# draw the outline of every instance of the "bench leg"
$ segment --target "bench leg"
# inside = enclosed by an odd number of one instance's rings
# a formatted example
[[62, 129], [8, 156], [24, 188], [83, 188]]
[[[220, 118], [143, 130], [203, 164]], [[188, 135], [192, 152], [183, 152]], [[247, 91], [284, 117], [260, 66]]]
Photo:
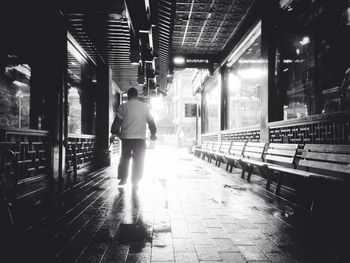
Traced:
[[251, 176], [253, 171], [253, 167], [251, 166], [250, 165], [249, 170], [247, 176], [247, 181], [250, 182]]
[[267, 179], [266, 186], [266, 190], [269, 190], [270, 188], [270, 186], [272, 182], [272, 176], [268, 170], [267, 169], [269, 168], [263, 168], [262, 170], [264, 173]]
[[277, 185], [274, 193], [275, 193], [277, 196], [279, 192], [282, 184], [283, 178], [283, 173], [278, 173]]
[[245, 168], [243, 167], [242, 166], [241, 178], [244, 179], [245, 172]]

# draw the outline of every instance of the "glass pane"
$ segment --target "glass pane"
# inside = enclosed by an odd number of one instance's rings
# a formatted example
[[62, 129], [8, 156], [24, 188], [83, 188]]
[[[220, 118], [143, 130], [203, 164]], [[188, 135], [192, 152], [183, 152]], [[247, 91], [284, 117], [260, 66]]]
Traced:
[[93, 94], [96, 89], [96, 77], [95, 68], [85, 60], [77, 50], [68, 41], [68, 48], [67, 59], [68, 59], [67, 72], [68, 105], [68, 133], [87, 134], [95, 134], [96, 124], [96, 96]]
[[82, 88], [81, 85], [81, 63], [68, 51], [68, 62], [67, 73], [68, 79], [67, 77], [68, 93], [68, 133], [81, 133], [82, 112], [81, 97]]
[[232, 64], [228, 71], [228, 128], [231, 129], [254, 125], [260, 123], [261, 105], [261, 98], [260, 94], [261, 90], [261, 81], [265, 74], [263, 67], [264, 62], [261, 57], [261, 31], [259, 26], [257, 34], [253, 35], [251, 40], [247, 40], [247, 45], [240, 47], [243, 49], [238, 53], [241, 53]]
[[205, 118], [204, 120], [205, 124], [204, 128], [204, 132], [210, 132], [219, 131], [220, 129], [220, 118], [219, 114], [220, 104], [220, 85], [219, 76], [218, 74], [215, 78], [206, 85], [204, 95], [204, 112]]
[[304, 117], [312, 115], [323, 114], [342, 111], [350, 112], [350, 53], [349, 22], [349, 5], [344, 1], [337, 1], [325, 0], [316, 4], [309, 1], [293, 1], [284, 13], [278, 27], [278, 33], [275, 72], [276, 76], [276, 92], [283, 115], [279, 120], [283, 118], [284, 120]]
[[313, 43], [309, 35], [295, 35], [292, 39], [288, 39], [288, 42], [283, 44], [281, 51], [282, 57], [278, 60], [282, 69], [281, 74], [281, 86], [285, 87], [285, 91], [286, 95], [283, 107], [283, 115], [284, 120], [296, 118], [305, 117], [311, 114], [315, 114], [316, 105], [315, 104], [315, 95], [313, 77], [312, 73], [314, 69], [314, 62]]
[[31, 69], [28, 64], [19, 64], [15, 62], [19, 59], [16, 56], [12, 55], [7, 57], [8, 64], [1, 68], [0, 75], [0, 107], [1, 111], [0, 120], [0, 126], [22, 128], [29, 128], [30, 96], [30, 87]]

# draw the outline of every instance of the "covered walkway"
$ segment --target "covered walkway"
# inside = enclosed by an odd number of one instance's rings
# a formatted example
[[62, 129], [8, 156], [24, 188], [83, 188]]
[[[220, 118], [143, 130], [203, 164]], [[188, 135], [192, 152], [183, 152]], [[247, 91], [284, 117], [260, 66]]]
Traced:
[[117, 188], [118, 181], [116, 171], [117, 161], [111, 166], [88, 175], [86, 179], [62, 192], [57, 196], [40, 196], [36, 199], [22, 200], [23, 206], [19, 202], [14, 210], [15, 230], [5, 229], [12, 232], [6, 243], [12, 244], [11, 249], [4, 247], [9, 256], [9, 260], [4, 262], [179, 262], [345, 262], [346, 242], [342, 238], [339, 226], [320, 216], [314, 217], [305, 210], [266, 191], [258, 178], [249, 183], [241, 179], [239, 170], [229, 173], [223, 169], [196, 158], [184, 149], [169, 148], [157, 145], [155, 149], [148, 150], [144, 179], [138, 192], [133, 192], [129, 184], [123, 188]]

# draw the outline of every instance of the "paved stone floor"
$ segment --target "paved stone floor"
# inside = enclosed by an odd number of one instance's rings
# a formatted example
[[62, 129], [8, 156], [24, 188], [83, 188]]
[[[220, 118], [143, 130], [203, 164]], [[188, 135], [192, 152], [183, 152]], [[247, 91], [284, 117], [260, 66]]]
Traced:
[[337, 232], [323, 230], [334, 235], [326, 235], [315, 226], [317, 220], [305, 210], [281, 199], [268, 192], [257, 182], [248, 183], [240, 178], [238, 170], [231, 173], [190, 155], [185, 151], [158, 146], [154, 149], [148, 151], [144, 177], [138, 192], [133, 192], [130, 185], [119, 189], [116, 171], [116, 164], [89, 175], [87, 179], [68, 189], [55, 198], [39, 199], [31, 205], [23, 205], [15, 210], [16, 228], [12, 234], [12, 243], [16, 248], [8, 258], [2, 257], [1, 262], [81, 262], [178, 262], [201, 263], [214, 262], [345, 262], [340, 246], [344, 244]]

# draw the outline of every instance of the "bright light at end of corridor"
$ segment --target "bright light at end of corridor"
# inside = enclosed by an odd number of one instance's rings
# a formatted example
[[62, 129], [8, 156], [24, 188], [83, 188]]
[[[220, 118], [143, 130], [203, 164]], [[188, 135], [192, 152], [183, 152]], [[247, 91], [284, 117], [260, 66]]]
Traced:
[[151, 113], [155, 121], [158, 121], [160, 119], [161, 113], [163, 110], [164, 109], [163, 98], [159, 96], [155, 97], [152, 97], [150, 101], [151, 107]]
[[151, 104], [152, 110], [159, 110], [163, 108], [163, 99], [159, 96], [151, 98], [150, 102]]

